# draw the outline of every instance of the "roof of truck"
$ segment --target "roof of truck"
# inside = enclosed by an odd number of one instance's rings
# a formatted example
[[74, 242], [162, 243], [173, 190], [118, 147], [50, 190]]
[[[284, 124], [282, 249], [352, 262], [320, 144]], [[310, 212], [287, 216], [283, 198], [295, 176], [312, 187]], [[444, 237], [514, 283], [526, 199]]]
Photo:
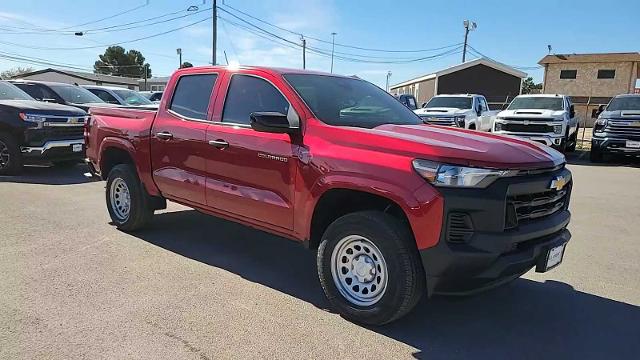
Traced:
[[328, 73], [319, 71], [299, 69], [287, 68], [276, 67], [254, 66], [247, 66], [243, 65], [239, 66], [224, 66], [219, 65], [215, 66], [200, 66], [180, 69], [175, 72], [178, 73], [188, 73], [194, 70], [203, 70], [201, 69], [217, 70], [221, 69], [227, 71], [234, 71], [239, 69], [252, 70], [258, 70], [265, 71], [278, 74], [309, 74], [318, 75], [333, 76], [338, 77], [359, 79], [358, 77], [341, 75], [332, 73]]

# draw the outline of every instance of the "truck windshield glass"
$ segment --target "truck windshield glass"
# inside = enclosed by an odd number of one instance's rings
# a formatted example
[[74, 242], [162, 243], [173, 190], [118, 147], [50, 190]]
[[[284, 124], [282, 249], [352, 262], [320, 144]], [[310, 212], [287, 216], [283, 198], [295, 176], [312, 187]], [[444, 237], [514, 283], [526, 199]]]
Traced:
[[563, 110], [563, 101], [562, 97], [516, 97], [511, 103], [507, 109], [508, 110], [533, 109], [548, 110], [552, 110], [556, 111]]
[[51, 89], [57, 93], [65, 102], [70, 103], [80, 104], [89, 103], [101, 103], [105, 102], [89, 91], [85, 89], [78, 86], [72, 85], [50, 85]]
[[132, 90], [124, 89], [113, 90], [114, 94], [115, 93], [124, 100], [127, 104], [134, 105], [149, 105], [153, 103], [145, 97], [138, 93]]
[[435, 108], [440, 107], [447, 108], [468, 109], [472, 108], [472, 97], [433, 97], [425, 106], [425, 108]]
[[368, 128], [373, 128], [384, 124], [411, 125], [422, 124], [421, 119], [409, 109], [389, 94], [372, 84], [363, 80], [322, 75], [298, 74], [288, 74], [284, 76], [311, 109], [317, 118], [327, 124], [337, 126], [348, 126]]
[[9, 83], [5, 82], [0, 82], [0, 100], [35, 100], [27, 94], [21, 90], [17, 87]]
[[612, 99], [606, 110], [609, 111], [632, 110], [640, 110], [640, 96], [626, 96], [622, 97], [616, 97]]

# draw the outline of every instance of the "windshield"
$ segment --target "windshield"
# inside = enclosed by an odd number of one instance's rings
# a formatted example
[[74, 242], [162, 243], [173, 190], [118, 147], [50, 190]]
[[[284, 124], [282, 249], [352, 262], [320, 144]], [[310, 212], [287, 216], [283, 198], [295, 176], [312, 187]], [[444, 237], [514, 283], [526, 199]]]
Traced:
[[89, 103], [102, 103], [105, 102], [89, 91], [81, 87], [72, 85], [50, 85], [50, 88], [58, 94], [65, 102], [70, 103], [80, 104]]
[[0, 81], [0, 100], [34, 100], [33, 98], [23, 91], [17, 87], [7, 82]]
[[472, 108], [472, 97], [433, 97], [425, 106], [425, 108], [433, 108], [442, 107], [447, 108], [468, 109]]
[[129, 105], [148, 105], [153, 103], [137, 92], [132, 90], [126, 89], [113, 90], [114, 94], [115, 93], [121, 98]]
[[563, 101], [562, 97], [516, 97], [511, 103], [506, 110], [534, 109], [547, 110], [552, 110], [556, 111], [563, 110]]
[[626, 96], [622, 97], [614, 97], [609, 104], [606, 109], [608, 111], [631, 110], [640, 110], [640, 96]]
[[385, 124], [410, 125], [422, 124], [420, 118], [409, 109], [383, 90], [364, 80], [322, 75], [300, 74], [289, 74], [284, 76], [311, 109], [317, 118], [330, 125], [339, 126], [350, 126], [368, 128], [373, 128]]

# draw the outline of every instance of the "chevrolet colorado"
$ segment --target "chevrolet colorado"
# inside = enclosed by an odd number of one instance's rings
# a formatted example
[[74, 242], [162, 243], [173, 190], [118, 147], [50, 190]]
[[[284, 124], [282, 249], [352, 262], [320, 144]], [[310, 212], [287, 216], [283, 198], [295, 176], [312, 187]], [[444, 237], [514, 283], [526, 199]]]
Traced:
[[625, 94], [614, 97], [606, 107], [602, 106], [599, 110], [599, 115], [594, 126], [590, 156], [591, 161], [596, 162], [603, 161], [605, 153], [614, 153], [630, 155], [640, 155], [640, 94]]
[[[570, 236], [568, 206], [573, 181], [562, 154], [541, 144], [462, 129], [424, 124], [416, 114], [379, 88], [363, 80], [310, 71], [253, 67], [203, 67], [178, 70], [172, 75], [157, 111], [125, 109], [93, 109], [86, 130], [87, 155], [94, 171], [106, 180], [106, 205], [114, 225], [125, 231], [139, 230], [149, 222], [155, 210], [165, 207], [167, 199], [218, 216], [289, 238], [317, 250], [317, 270], [322, 288], [333, 307], [346, 318], [359, 323], [384, 324], [399, 318], [411, 310], [423, 294], [467, 294], [502, 284], [532, 269], [544, 272], [559, 264]], [[366, 104], [367, 111], [354, 111], [358, 104]]]
[[88, 114], [82, 110], [68, 106], [38, 102], [18, 88], [6, 81], [0, 81], [0, 175], [14, 175], [20, 172], [24, 163], [54, 162], [52, 164], [62, 166], [77, 163], [84, 158], [83, 140], [83, 126]]

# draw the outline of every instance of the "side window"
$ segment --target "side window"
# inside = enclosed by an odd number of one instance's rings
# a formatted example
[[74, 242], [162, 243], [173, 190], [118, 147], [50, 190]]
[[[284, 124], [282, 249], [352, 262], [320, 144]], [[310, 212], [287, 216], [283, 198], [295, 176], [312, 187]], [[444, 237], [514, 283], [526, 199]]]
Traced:
[[290, 106], [288, 102], [280, 92], [275, 87], [265, 80], [257, 77], [247, 75], [237, 74], [232, 77], [225, 103], [223, 112], [222, 121], [226, 122], [242, 124], [250, 124], [250, 114], [254, 112], [278, 112], [283, 114], [287, 114]]
[[576, 79], [577, 74], [577, 70], [561, 70], [560, 73], [560, 79]]
[[479, 102], [481, 107], [481, 111], [484, 112], [489, 110], [488, 107], [486, 100], [483, 98], [479, 98]]
[[28, 84], [14, 83], [15, 85], [35, 99], [41, 101], [43, 100], [43, 95], [41, 90], [35, 85]]
[[170, 109], [176, 113], [189, 118], [203, 120], [207, 120], [207, 112], [212, 93], [213, 87], [217, 78], [217, 74], [199, 74], [197, 75], [184, 75], [179, 79], [174, 92], [170, 107]]
[[412, 110], [417, 108], [417, 105], [415, 99], [412, 97], [408, 97], [408, 100], [409, 108], [412, 109]]
[[102, 100], [108, 103], [115, 104], [119, 104], [119, 102], [116, 98], [106, 91], [98, 89], [88, 89], [89, 91], [93, 93], [97, 96]]

